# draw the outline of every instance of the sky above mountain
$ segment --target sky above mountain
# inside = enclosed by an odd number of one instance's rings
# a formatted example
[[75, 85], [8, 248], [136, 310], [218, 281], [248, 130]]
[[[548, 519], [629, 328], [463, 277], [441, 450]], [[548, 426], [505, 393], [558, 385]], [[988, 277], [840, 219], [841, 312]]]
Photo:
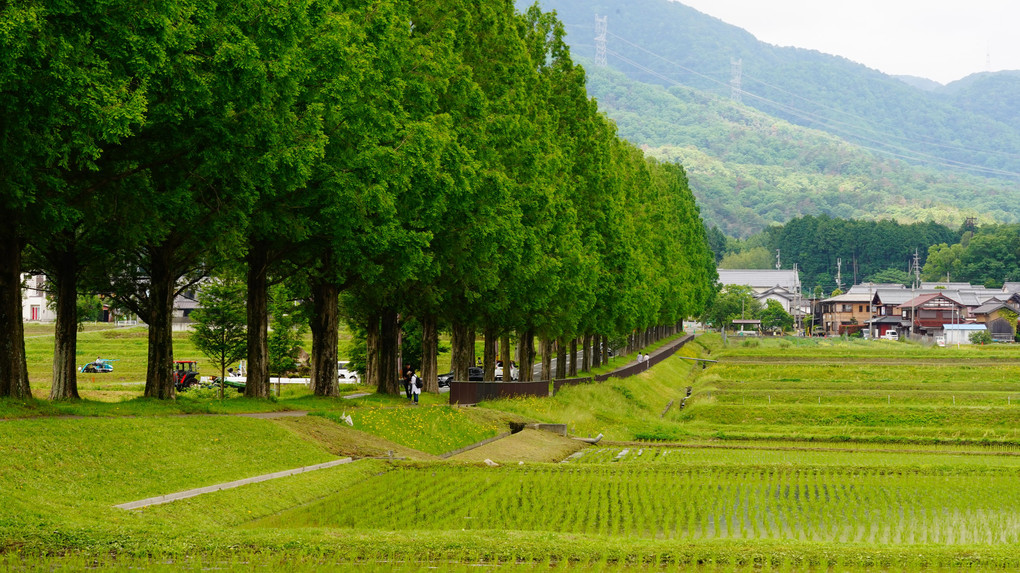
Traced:
[[945, 84], [977, 72], [1020, 69], [1020, 34], [1015, 30], [1020, 19], [1020, 0], [972, 0], [965, 2], [942, 0], [861, 0], [836, 2], [813, 0], [680, 0], [686, 5], [750, 32], [760, 40], [774, 45], [806, 48], [844, 57], [891, 75], [909, 75], [927, 78]]

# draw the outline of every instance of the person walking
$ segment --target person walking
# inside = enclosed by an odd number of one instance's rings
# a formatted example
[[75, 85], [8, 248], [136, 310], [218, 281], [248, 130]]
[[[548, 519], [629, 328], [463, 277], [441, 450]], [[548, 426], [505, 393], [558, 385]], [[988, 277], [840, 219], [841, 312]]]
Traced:
[[423, 384], [421, 379], [415, 374], [413, 369], [411, 369], [410, 374], [410, 386], [414, 404], [418, 405], [421, 392]]

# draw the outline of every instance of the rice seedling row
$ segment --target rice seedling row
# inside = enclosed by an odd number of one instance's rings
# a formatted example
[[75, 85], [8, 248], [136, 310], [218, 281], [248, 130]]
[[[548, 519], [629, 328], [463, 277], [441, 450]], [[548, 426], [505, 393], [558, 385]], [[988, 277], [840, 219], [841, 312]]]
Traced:
[[[493, 530], [550, 531], [602, 536], [677, 539], [794, 539], [811, 542], [851, 542], [881, 544], [995, 544], [1020, 542], [1020, 515], [1014, 509], [1020, 501], [1017, 468], [995, 468], [963, 472], [949, 468], [897, 471], [878, 468], [816, 467], [725, 467], [685, 464], [610, 464], [508, 468], [482, 472], [474, 468], [436, 466], [398, 469], [356, 485], [335, 497], [264, 520], [255, 526], [315, 526], [401, 530]], [[370, 494], [382, 491], [390, 492], [383, 502]], [[408, 483], [432, 486], [408, 488]]]

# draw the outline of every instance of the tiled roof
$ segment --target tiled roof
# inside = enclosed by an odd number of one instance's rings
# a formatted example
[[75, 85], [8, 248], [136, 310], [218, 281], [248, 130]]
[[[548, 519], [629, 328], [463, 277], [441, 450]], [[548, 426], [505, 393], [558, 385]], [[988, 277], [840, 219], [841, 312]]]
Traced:
[[723, 285], [732, 284], [763, 288], [769, 288], [779, 286], [791, 291], [795, 290], [800, 284], [798, 272], [791, 270], [737, 269], [718, 269], [719, 283]]

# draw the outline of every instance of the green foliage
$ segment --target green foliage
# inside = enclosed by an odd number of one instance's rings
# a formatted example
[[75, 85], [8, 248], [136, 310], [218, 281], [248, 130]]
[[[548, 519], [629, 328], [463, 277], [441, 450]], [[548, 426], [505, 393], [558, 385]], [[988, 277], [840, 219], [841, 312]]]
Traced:
[[978, 331], [974, 332], [969, 335], [969, 339], [972, 344], [984, 345], [992, 343], [992, 338], [990, 333], [986, 330], [982, 331]]
[[270, 332], [268, 338], [269, 360], [269, 372], [279, 375], [296, 370], [299, 347], [303, 336], [307, 329], [307, 318], [303, 315], [301, 306], [296, 303], [290, 296], [289, 290], [283, 285], [277, 285], [270, 290]]
[[[643, 0], [638, 6], [615, 0], [599, 4], [568, 0], [544, 0], [570, 27], [590, 26], [595, 14], [613, 14], [611, 28], [619, 40], [606, 68], [591, 69], [590, 91], [619, 126], [623, 137], [684, 163], [699, 194], [706, 220], [731, 236], [744, 237], [801, 215], [827, 214], [841, 218], [893, 218], [903, 221], [935, 221], [956, 226], [976, 213], [985, 221], [1017, 221], [1012, 204], [1017, 198], [1005, 178], [1019, 170], [1020, 133], [1015, 124], [1001, 119], [1016, 107], [1007, 87], [1017, 83], [1015, 74], [994, 74], [935, 92], [916, 89], [897, 79], [831, 55], [769, 45], [740, 30], [674, 1]], [[729, 84], [717, 80], [729, 76], [734, 53], [743, 61], [745, 96], [739, 104], [730, 100]], [[590, 37], [571, 35], [578, 55], [593, 57]], [[905, 154], [929, 167], [913, 167], [900, 160], [906, 147], [913, 150]], [[949, 165], [968, 165], [945, 174]], [[984, 179], [983, 172], [1002, 180]]]
[[245, 357], [247, 353], [246, 296], [245, 284], [233, 275], [212, 279], [202, 284], [198, 296], [200, 307], [191, 313], [194, 324], [191, 339], [197, 349], [209, 358], [222, 376], [227, 366]]
[[102, 317], [102, 302], [97, 295], [79, 295], [77, 298], [77, 304], [79, 324], [78, 331], [80, 332], [84, 331], [84, 322], [98, 322]]
[[749, 250], [740, 252], [726, 254], [719, 263], [719, 268], [728, 269], [769, 269], [774, 268], [775, 264], [774, 252], [771, 252], [764, 247], [754, 247]]
[[759, 318], [762, 311], [762, 305], [754, 296], [753, 290], [749, 287], [741, 285], [724, 285], [721, 292], [717, 294], [712, 305], [702, 316], [702, 321], [718, 328], [729, 328], [735, 319], [754, 319]]
[[894, 268], [888, 268], [873, 274], [865, 278], [866, 281], [881, 284], [898, 284], [908, 286], [911, 284], [912, 280], [905, 270]]
[[782, 304], [775, 300], [771, 299], [767, 299], [765, 308], [761, 311], [759, 316], [761, 323], [763, 329], [776, 331], [785, 332], [793, 328], [794, 322], [793, 317], [783, 308]]

